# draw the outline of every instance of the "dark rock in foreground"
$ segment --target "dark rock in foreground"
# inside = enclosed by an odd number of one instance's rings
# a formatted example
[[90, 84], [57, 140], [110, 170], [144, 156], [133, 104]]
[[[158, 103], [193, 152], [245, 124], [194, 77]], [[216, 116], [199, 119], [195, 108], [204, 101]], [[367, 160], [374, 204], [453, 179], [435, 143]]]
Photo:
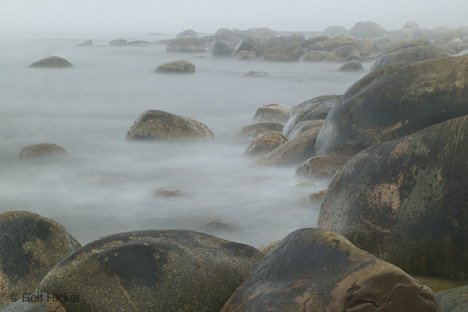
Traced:
[[212, 131], [207, 126], [202, 123], [192, 119], [157, 110], [149, 110], [140, 115], [128, 131], [127, 136], [128, 139], [148, 139], [166, 141], [198, 139], [212, 139], [213, 135]]
[[328, 114], [317, 141], [316, 148], [318, 155], [338, 154], [351, 156], [372, 145], [382, 143], [412, 133], [429, 126], [459, 116], [468, 114], [468, 89], [465, 84], [468, 79], [468, 57], [451, 57], [414, 63], [403, 66], [388, 66], [372, 72], [350, 87]]
[[179, 60], [179, 61], [170, 62], [161, 64], [161, 65], [156, 68], [156, 72], [169, 73], [194, 73], [195, 71], [195, 65], [192, 63], [188, 61], [183, 60]]
[[185, 230], [169, 230], [165, 231], [143, 231], [115, 234], [87, 244], [65, 259], [52, 270], [38, 287], [41, 292], [56, 293], [81, 294], [79, 303], [66, 302], [62, 303], [68, 312], [86, 311], [91, 312], [139, 311], [156, 311], [165, 312], [196, 311], [217, 312], [240, 284], [245, 280], [262, 256], [258, 250], [249, 246], [219, 239], [209, 235]]
[[342, 236], [329, 232], [316, 229], [302, 229], [294, 232], [281, 241], [262, 261], [246, 281], [241, 285], [224, 306], [221, 312], [254, 312], [258, 311], [281, 312], [302, 312], [375, 311], [398, 312], [406, 311], [417, 312], [435, 312], [440, 311], [431, 290], [418, 282], [397, 267], [378, 259], [354, 246]]
[[366, 149], [354, 157], [334, 176], [321, 208], [318, 227], [342, 234], [359, 247], [396, 265], [413, 275], [443, 277], [457, 279], [468, 279], [468, 255], [464, 246], [468, 246], [468, 119], [468, 115], [432, 126], [408, 136]]
[[42, 158], [42, 157], [62, 155], [66, 154], [68, 152], [64, 148], [58, 145], [50, 143], [41, 143], [39, 144], [29, 145], [22, 148], [18, 155], [19, 160], [20, 159]]
[[461, 312], [468, 311], [468, 286], [464, 286], [456, 288], [447, 290], [436, 294], [437, 301], [441, 307], [441, 312]]
[[66, 230], [63, 226], [51, 220], [31, 212], [20, 211], [1, 212], [0, 217], [0, 305], [11, 303], [11, 294], [17, 294], [21, 300], [23, 293], [32, 293], [36, 288], [44, 276], [63, 258], [67, 256], [81, 246]]
[[70, 62], [63, 58], [55, 56], [51, 56], [32, 63], [29, 67], [34, 68], [64, 68], [73, 67], [73, 66]]

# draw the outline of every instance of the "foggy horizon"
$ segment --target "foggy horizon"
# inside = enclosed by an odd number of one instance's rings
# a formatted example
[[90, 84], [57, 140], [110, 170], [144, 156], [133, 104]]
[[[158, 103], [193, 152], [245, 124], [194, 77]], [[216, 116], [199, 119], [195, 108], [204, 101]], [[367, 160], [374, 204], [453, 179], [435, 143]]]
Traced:
[[211, 33], [220, 28], [245, 29], [256, 27], [266, 27], [279, 31], [321, 31], [331, 25], [343, 26], [349, 29], [358, 21], [374, 21], [388, 30], [399, 29], [408, 21], [414, 21], [424, 28], [431, 28], [445, 26], [453, 28], [467, 26], [464, 16], [468, 9], [468, 3], [461, 0], [444, 1], [440, 0], [425, 1], [417, 0], [408, 5], [407, 1], [398, 0], [394, 2], [361, 0], [352, 1], [340, 0], [330, 1], [282, 0], [273, 4], [267, 0], [241, 1], [227, 3], [208, 0], [199, 0], [196, 4], [188, 0], [176, 0], [169, 2], [157, 3], [147, 0], [130, 1], [126, 0], [109, 1], [71, 0], [65, 2], [58, 0], [29, 1], [25, 0], [0, 0], [0, 27], [2, 35], [29, 34], [91, 34], [102, 35], [106, 34], [155, 33], [174, 34], [185, 29], [193, 29], [199, 32]]

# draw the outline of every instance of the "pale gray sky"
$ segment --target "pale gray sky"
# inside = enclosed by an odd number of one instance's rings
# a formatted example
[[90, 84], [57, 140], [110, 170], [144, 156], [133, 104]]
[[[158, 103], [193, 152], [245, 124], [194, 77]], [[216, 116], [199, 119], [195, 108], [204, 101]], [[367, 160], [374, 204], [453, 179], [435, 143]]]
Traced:
[[21, 32], [50, 33], [94, 33], [98, 34], [113, 33], [144, 33], [153, 32], [174, 33], [189, 28], [204, 32], [213, 32], [219, 27], [237, 28], [241, 29], [266, 26], [278, 30], [321, 30], [330, 25], [342, 25], [349, 28], [356, 22], [362, 20], [373, 20], [388, 29], [400, 28], [407, 20], [416, 20], [422, 27], [447, 26], [454, 27], [467, 25], [468, 0], [310, 0], [188, 0], [0, 0], [0, 33], [4, 34]]

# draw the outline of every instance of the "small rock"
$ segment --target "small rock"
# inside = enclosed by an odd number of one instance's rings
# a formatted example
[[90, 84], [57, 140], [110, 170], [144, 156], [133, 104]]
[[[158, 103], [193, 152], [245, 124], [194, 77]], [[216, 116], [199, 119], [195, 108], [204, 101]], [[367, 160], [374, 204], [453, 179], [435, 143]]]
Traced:
[[361, 62], [360, 62], [353, 60], [354, 61], [350, 61], [342, 65], [339, 69], [339, 71], [348, 72], [364, 71], [364, 68]]
[[37, 144], [27, 146], [22, 148], [19, 153], [18, 156], [19, 159], [26, 159], [43, 157], [48, 156], [54, 156], [67, 154], [67, 151], [62, 147], [58, 145], [49, 143], [43, 143]]
[[254, 119], [259, 121], [272, 122], [285, 123], [289, 118], [289, 112], [290, 108], [288, 106], [280, 104], [267, 104], [257, 109], [255, 114]]
[[63, 58], [55, 56], [51, 56], [32, 63], [29, 67], [34, 68], [64, 68], [73, 67], [73, 66], [70, 62]]
[[271, 76], [266, 72], [262, 71], [250, 71], [245, 74], [244, 73], [244, 77], [267, 77]]
[[160, 188], [154, 192], [154, 196], [159, 197], [180, 197], [185, 196], [183, 195], [185, 194], [178, 190], [169, 188]]
[[91, 46], [93, 45], [93, 41], [91, 40], [86, 40], [81, 43], [76, 46], [80, 47], [87, 46]]
[[164, 63], [157, 67], [156, 70], [157, 72], [170, 73], [194, 73], [195, 71], [195, 65], [188, 61], [183, 60], [179, 60], [179, 61]]
[[113, 40], [109, 42], [109, 46], [126, 46], [128, 43], [128, 41], [124, 39], [117, 39]]
[[287, 138], [280, 133], [274, 132], [265, 132], [258, 134], [248, 147], [244, 153], [248, 155], [253, 155], [264, 154], [270, 152], [278, 147], [283, 144], [287, 142]]

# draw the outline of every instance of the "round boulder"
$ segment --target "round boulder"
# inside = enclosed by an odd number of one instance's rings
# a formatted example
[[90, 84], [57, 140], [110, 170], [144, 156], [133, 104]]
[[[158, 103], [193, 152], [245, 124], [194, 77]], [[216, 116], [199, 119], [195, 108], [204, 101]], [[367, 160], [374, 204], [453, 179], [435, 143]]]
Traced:
[[339, 71], [348, 72], [353, 72], [364, 71], [364, 68], [361, 62], [360, 62], [353, 60], [354, 61], [350, 61], [342, 65], [339, 69]]
[[283, 144], [287, 142], [287, 138], [280, 133], [274, 132], [264, 132], [259, 134], [258, 134], [248, 147], [245, 152], [245, 154], [250, 155], [255, 155], [262, 154], [270, 152], [278, 147]]
[[258, 123], [246, 126], [239, 130], [239, 135], [243, 137], [249, 138], [253, 138], [257, 136], [259, 134], [265, 132], [276, 132], [281, 133], [283, 129], [283, 125], [279, 123], [271, 122], [261, 122], [263, 123]]
[[128, 139], [148, 139], [166, 141], [180, 140], [197, 139], [211, 139], [214, 137], [212, 131], [204, 124], [195, 120], [158, 110], [149, 110], [140, 115], [128, 131], [127, 136]]
[[22, 299], [23, 294], [32, 293], [46, 274], [63, 258], [67, 256], [80, 247], [80, 243], [70, 235], [63, 226], [51, 220], [31, 212], [23, 211], [10, 211], [0, 213], [0, 305], [9, 304], [14, 297], [11, 297], [13, 293], [18, 295], [17, 299]]
[[39, 144], [29, 145], [24, 147], [19, 151], [18, 156], [19, 159], [28, 159], [62, 155], [66, 154], [68, 152], [64, 148], [58, 145], [50, 143], [41, 143]]
[[263, 255], [255, 248], [245, 245], [219, 239], [210, 235], [184, 230], [150, 230], [115, 234], [90, 243], [75, 252], [61, 262], [44, 279], [37, 289], [50, 293], [80, 294], [80, 302], [62, 302], [67, 312], [87, 311], [92, 312], [115, 312], [117, 306], [120, 311], [159, 311], [163, 312], [196, 311], [218, 312], [223, 304], [248, 275]]
[[279, 104], [267, 104], [257, 109], [254, 118], [255, 120], [262, 121], [273, 122], [284, 123], [288, 120], [289, 116], [289, 107], [285, 105]]
[[392, 312], [410, 311], [415, 312], [439, 312], [433, 292], [427, 287], [422, 285], [403, 271], [391, 264], [378, 259], [354, 246], [342, 236], [329, 232], [316, 229], [300, 229], [290, 234], [274, 247], [272, 251], [264, 258], [246, 281], [240, 286], [223, 307], [221, 312], [241, 312], [250, 311], [289, 312], [358, 311], [375, 312], [379, 311]]
[[302, 59], [302, 61], [311, 62], [317, 62], [325, 60], [329, 55], [329, 52], [325, 51], [311, 51], [305, 53]]
[[194, 73], [195, 71], [195, 65], [192, 63], [188, 61], [182, 60], [178, 60], [180, 61], [176, 61], [165, 63], [164, 63], [158, 66], [155, 71], [157, 72], [168, 73]]
[[225, 57], [230, 56], [234, 53], [233, 52], [230, 46], [220, 41], [215, 41], [211, 47], [211, 53], [215, 56], [221, 56]]
[[358, 49], [353, 45], [345, 45], [347, 46], [342, 46], [331, 51], [329, 55], [326, 57], [325, 61], [332, 62], [347, 62], [351, 60], [355, 60], [360, 58], [360, 53]]
[[302, 47], [298, 44], [292, 44], [294, 45], [281, 46], [277, 46], [269, 48], [262, 54], [261, 60], [268, 61], [287, 62], [294, 61], [298, 61], [301, 57], [303, 53]]
[[365, 22], [361, 22], [356, 23], [350, 30], [349, 33], [351, 36], [363, 38], [371, 38], [382, 37], [385, 35], [386, 31], [383, 27], [374, 22], [369, 21]]
[[166, 48], [166, 52], [176, 52], [191, 53], [195, 53], [206, 52], [206, 50], [202, 42], [198, 39], [194, 37], [188, 36], [186, 37], [178, 38], [169, 43]]
[[401, 137], [442, 121], [468, 114], [468, 89], [465, 84], [468, 79], [468, 57], [451, 57], [414, 63], [403, 66], [392, 66], [373, 71], [350, 87], [328, 114], [317, 141], [316, 148], [318, 155], [338, 154], [343, 155], [353, 155], [367, 147]]
[[291, 140], [299, 136], [303, 133], [313, 128], [320, 127], [323, 125], [324, 121], [323, 119], [318, 119], [320, 120], [306, 120], [298, 122], [294, 128], [290, 133], [288, 136], [288, 139]]
[[342, 234], [359, 247], [396, 265], [413, 275], [441, 277], [459, 279], [468, 279], [468, 254], [462, 246], [468, 246], [468, 173], [468, 114], [427, 128], [405, 137], [368, 148], [355, 156], [334, 176], [323, 202], [318, 223], [319, 227]]
[[177, 39], [189, 37], [198, 38], [198, 34], [193, 30], [191, 29], [187, 29], [177, 34], [176, 37]]
[[34, 68], [64, 68], [73, 67], [73, 66], [70, 62], [63, 58], [56, 56], [51, 56], [32, 63], [29, 67]]

